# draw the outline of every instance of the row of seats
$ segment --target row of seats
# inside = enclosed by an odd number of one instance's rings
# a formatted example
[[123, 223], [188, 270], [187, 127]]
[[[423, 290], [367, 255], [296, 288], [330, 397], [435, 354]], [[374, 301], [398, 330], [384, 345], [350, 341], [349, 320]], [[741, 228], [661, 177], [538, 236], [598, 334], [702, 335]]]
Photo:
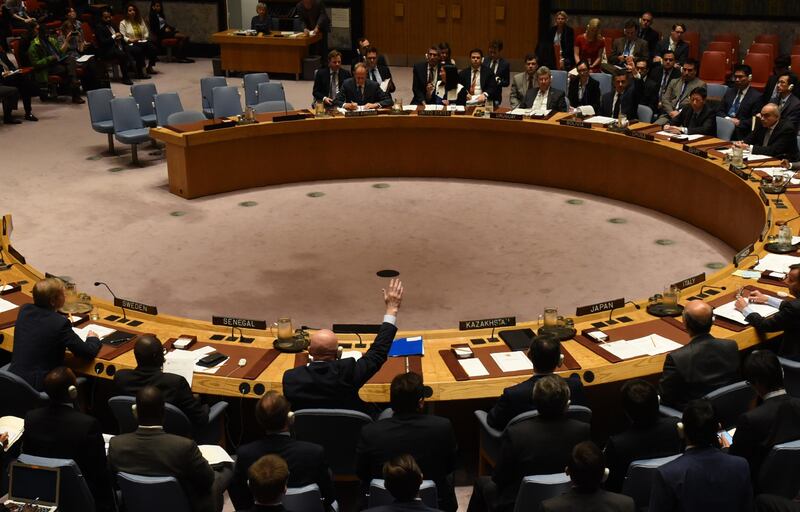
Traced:
[[[700, 59], [700, 70], [699, 77], [708, 84], [725, 84], [733, 72], [733, 67], [741, 62], [739, 57], [740, 39], [737, 34], [719, 34], [714, 36], [714, 40], [707, 46]], [[754, 41], [750, 46], [742, 62], [752, 67], [753, 75], [751, 86], [759, 90], [763, 90], [770, 76], [774, 60], [780, 53], [780, 36], [772, 34], [764, 34], [756, 37]], [[793, 46], [792, 54], [798, 54], [793, 60], [800, 67], [800, 45]]]

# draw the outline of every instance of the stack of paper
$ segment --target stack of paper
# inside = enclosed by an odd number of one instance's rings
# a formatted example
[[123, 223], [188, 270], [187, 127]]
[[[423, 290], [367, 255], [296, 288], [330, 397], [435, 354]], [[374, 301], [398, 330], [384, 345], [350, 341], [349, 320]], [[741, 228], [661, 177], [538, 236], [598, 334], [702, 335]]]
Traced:
[[477, 377], [488, 376], [489, 374], [485, 367], [480, 360], [476, 357], [472, 358], [466, 359], [459, 359], [458, 362], [464, 370], [468, 377], [472, 378]]
[[173, 350], [166, 355], [163, 367], [163, 372], [168, 373], [172, 373], [183, 377], [191, 388], [193, 380], [193, 374], [196, 362], [199, 360], [198, 355], [191, 351], [179, 350]]
[[5, 312], [10, 311], [19, 307], [15, 304], [11, 303], [11, 302], [4, 299], [0, 298], [0, 313], [4, 313]]
[[694, 134], [690, 135], [686, 134], [676, 134], [666, 131], [660, 131], [655, 133], [655, 135], [665, 136], [670, 137], [679, 137], [683, 140], [689, 141], [689, 142], [700, 139], [706, 135], [699, 134]]
[[617, 120], [611, 117], [597, 115], [584, 120], [584, 122], [592, 124], [600, 124], [605, 125], [613, 123]]
[[681, 347], [682, 345], [657, 334], [653, 334], [639, 338], [630, 340], [622, 340], [601, 344], [602, 348], [623, 360], [643, 356], [651, 356], [667, 352]]
[[517, 107], [519, 108], [512, 109], [509, 113], [509, 114], [516, 115], [529, 116], [533, 113], [531, 109], [527, 109], [521, 108]]
[[0, 433], [4, 433], [8, 435], [8, 442], [3, 451], [8, 451], [14, 443], [20, 439], [24, 431], [24, 419], [14, 416], [5, 416], [0, 419]]
[[510, 352], [497, 352], [489, 354], [504, 374], [505, 373], [526, 370], [532, 370], [533, 367], [531, 362], [524, 351], [514, 351]]
[[361, 352], [357, 350], [346, 350], [348, 351], [343, 351], [342, 354], [341, 358], [343, 359], [347, 358], [351, 358], [357, 361], [363, 356], [362, 352]]
[[549, 109], [543, 109], [545, 110], [534, 111], [533, 110], [532, 115], [539, 116], [548, 116], [551, 112], [553, 110]]
[[[714, 309], [714, 314], [742, 325], [748, 325], [748, 323], [743, 315], [735, 307], [735, 301], [731, 301]], [[749, 306], [752, 311], [758, 313], [763, 317], [768, 317], [778, 312], [778, 309], [766, 304], [750, 304]]]
[[760, 271], [770, 270], [784, 273], [788, 273], [790, 265], [800, 263], [800, 257], [780, 254], [767, 254], [766, 256], [762, 257], [757, 265], [755, 266], [753, 270]]
[[221, 446], [215, 445], [198, 445], [201, 454], [211, 466], [222, 464], [233, 464], [234, 462], [230, 456]]
[[94, 331], [101, 339], [117, 331], [112, 328], [96, 324], [91, 323], [81, 328], [73, 327], [73, 330], [84, 342], [88, 336], [89, 331]]

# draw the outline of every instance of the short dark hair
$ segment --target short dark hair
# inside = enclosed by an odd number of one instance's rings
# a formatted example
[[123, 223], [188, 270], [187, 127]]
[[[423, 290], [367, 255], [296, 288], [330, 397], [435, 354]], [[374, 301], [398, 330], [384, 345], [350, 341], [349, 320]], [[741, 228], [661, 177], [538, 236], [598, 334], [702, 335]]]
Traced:
[[527, 62], [532, 60], [536, 60], [538, 64], [538, 58], [536, 54], [534, 53], [529, 53], [525, 55], [525, 61]]
[[769, 392], [778, 390], [784, 388], [784, 379], [783, 370], [777, 356], [772, 352], [768, 350], [755, 350], [745, 360], [743, 367], [743, 374], [745, 379], [751, 383], [762, 386]]
[[378, 54], [379, 53], [378, 48], [374, 46], [370, 46], [365, 50], [365, 54], [374, 53]]
[[707, 98], [707, 89], [704, 87], [700, 86], [695, 88], [690, 92], [690, 96], [693, 95], [698, 95], [705, 99]]
[[683, 66], [689, 65], [693, 65], [696, 69], [699, 69], [699, 62], [695, 59], [691, 57], [687, 57], [684, 62]]
[[60, 366], [48, 372], [44, 379], [43, 387], [49, 398], [52, 403], [59, 403], [72, 402], [72, 398], [69, 391], [70, 386], [77, 386], [76, 378], [72, 370], [64, 366]]
[[389, 492], [397, 501], [404, 502], [413, 501], [416, 497], [423, 479], [422, 473], [413, 456], [406, 454], [392, 458], [383, 465], [383, 475], [386, 488]]
[[161, 425], [163, 422], [165, 405], [161, 391], [156, 386], [148, 385], [138, 391], [136, 398], [136, 411], [139, 425]]
[[579, 490], [584, 491], [593, 491], [597, 489], [601, 486], [605, 469], [605, 462], [603, 453], [597, 445], [591, 441], [585, 441], [575, 445], [571, 453], [568, 463], [569, 474], [570, 478]]
[[791, 59], [789, 55], [782, 55], [778, 56], [774, 59], [773, 66], [776, 68], [789, 68], [791, 64]]
[[248, 485], [254, 499], [258, 502], [264, 504], [269, 504], [277, 502], [286, 490], [289, 474], [288, 466], [285, 460], [276, 454], [263, 455], [247, 469]]
[[494, 49], [498, 51], [502, 51], [503, 49], [503, 41], [499, 39], [494, 39], [489, 43], [489, 47], [490, 49]]
[[675, 59], [675, 52], [671, 50], [666, 50], [661, 54], [662, 60], [666, 55], [670, 54], [674, 57], [672, 58]]
[[143, 334], [136, 337], [134, 348], [134, 355], [138, 366], [143, 367], [159, 367], [163, 365], [164, 361], [163, 347], [161, 342], [154, 334]]
[[288, 400], [278, 392], [271, 390], [264, 394], [256, 404], [255, 409], [255, 416], [258, 423], [266, 432], [274, 432], [281, 431], [286, 425], [291, 406]]
[[588, 68], [592, 68], [591, 67], [586, 59], [582, 59], [578, 61], [575, 66], [576, 68], [582, 65], [584, 65]]
[[687, 439], [687, 444], [703, 447], [718, 446], [718, 442], [717, 431], [719, 426], [713, 405], [708, 399], [697, 399], [689, 402], [683, 412], [682, 417], [682, 421], [685, 435]]
[[435, 48], [440, 51], [442, 50], [446, 50], [451, 53], [451, 48], [448, 42], [442, 42], [438, 44], [438, 46], [432, 46], [432, 48]]
[[334, 49], [328, 53], [328, 61], [329, 61], [336, 57], [340, 57], [342, 54], [338, 50]]
[[632, 19], [627, 19], [624, 23], [623, 27], [624, 29], [633, 28], [638, 28], [638, 24], [636, 20]]
[[738, 64], [734, 66], [734, 73], [739, 71], [742, 72], [747, 75], [751, 75], [752, 73], [752, 67], [746, 64]]
[[561, 353], [560, 341], [558, 339], [548, 335], [539, 335], [532, 339], [529, 347], [528, 356], [533, 364], [535, 370], [542, 372], [552, 372], [558, 367]]
[[681, 27], [684, 31], [684, 33], [687, 29], [686, 30], [686, 25], [683, 23], [676, 23], [672, 25], [672, 29], [671, 30], [675, 31], [677, 27]]
[[628, 381], [621, 387], [623, 409], [634, 425], [652, 425], [659, 418], [659, 402], [656, 388], [650, 383], [641, 379]]
[[475, 48], [471, 50], [470, 50], [469, 54], [470, 56], [474, 53], [478, 53], [482, 58], [483, 56], [483, 51], [479, 48]]
[[390, 401], [392, 408], [395, 413], [409, 413], [417, 411], [419, 402], [424, 396], [423, 377], [416, 372], [400, 373], [392, 379], [390, 387]]
[[556, 375], [547, 375], [537, 380], [534, 386], [532, 396], [540, 416], [547, 419], [560, 417], [564, 414], [570, 397], [570, 391], [566, 382], [560, 377]]

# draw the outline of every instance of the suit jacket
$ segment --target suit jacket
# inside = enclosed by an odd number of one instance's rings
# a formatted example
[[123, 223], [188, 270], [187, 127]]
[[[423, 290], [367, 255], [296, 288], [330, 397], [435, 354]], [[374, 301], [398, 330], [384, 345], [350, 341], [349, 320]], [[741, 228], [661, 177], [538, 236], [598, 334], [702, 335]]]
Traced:
[[[678, 64], [682, 65], [689, 56], [689, 44], [682, 40], [676, 45], [674, 53]], [[660, 41], [656, 46], [656, 56], [662, 56], [669, 49], [670, 41], [670, 36], [668, 35]]]
[[699, 113], [695, 113], [691, 105], [684, 107], [678, 116], [671, 121], [671, 125], [682, 127], [686, 127], [688, 135], [698, 134], [716, 136], [716, 114], [711, 109], [708, 104], [705, 104]]
[[[96, 45], [102, 56], [109, 53], [117, 46], [117, 40], [113, 38], [112, 29], [117, 32], [115, 28], [102, 22], [101, 22], [96, 25], [94, 29]], [[121, 42], [120, 47], [121, 49]]]
[[709, 334], [703, 334], [695, 337], [686, 345], [668, 354], [665, 360], [660, 383], [660, 396], [663, 404], [682, 410], [689, 401], [699, 398], [716, 389], [738, 381], [740, 364], [737, 344], [733, 341], [717, 339]]
[[252, 17], [250, 26], [251, 30], [255, 30], [262, 33], [267, 34], [267, 35], [271, 33], [272, 22], [272, 18], [268, 15], [263, 19], [259, 18], [261, 17], [257, 15]]
[[[755, 154], [774, 156], [778, 158], [785, 158], [791, 161], [797, 160], [798, 154], [797, 140], [796, 137], [797, 133], [793, 124], [785, 119], [780, 119], [774, 127], [767, 146], [763, 145], [767, 130], [763, 125], [759, 124], [754, 131], [745, 137], [744, 142], [748, 144], [752, 145], [751, 152]], [[800, 349], [795, 348], [793, 353], [800, 353]], [[769, 318], [776, 318], [776, 314]]]
[[[734, 117], [740, 120], [739, 126], [735, 128], [733, 140], [740, 140], [750, 133], [752, 125], [752, 120], [753, 116], [759, 113], [763, 105], [761, 99], [761, 94], [750, 86], [744, 96], [740, 101], [739, 107]], [[728, 117], [731, 109], [739, 92], [735, 87], [728, 87], [721, 101], [717, 115], [721, 117]]]
[[[479, 84], [482, 92], [486, 94], [488, 101], [497, 100], [501, 99], [501, 89], [498, 85], [496, 78], [494, 74], [487, 65], [483, 64], [480, 69], [480, 80]], [[459, 82], [469, 91], [472, 79], [472, 68], [468, 67], [459, 72]]]
[[800, 99], [793, 94], [789, 94], [785, 100], [781, 109], [781, 118], [789, 121], [796, 127], [800, 126]]
[[[319, 68], [315, 76], [312, 94], [315, 101], [321, 102], [326, 96], [332, 99], [336, 99], [336, 94], [332, 94], [331, 89], [331, 72], [329, 67]], [[340, 90], [344, 81], [352, 77], [351, 73], [345, 69], [340, 68], [337, 77], [337, 82]]]
[[[535, 383], [545, 375], [541, 374], [536, 374], [522, 382], [504, 389], [502, 394], [487, 415], [487, 423], [492, 427], [499, 430], [504, 429], [511, 419], [520, 414], [538, 409], [532, 397], [532, 393]], [[588, 406], [583, 387], [579, 376], [574, 374], [565, 380], [570, 388], [570, 404]]]
[[[567, 110], [566, 99], [564, 91], [559, 90], [551, 86], [548, 91], [548, 96], [546, 108], [558, 112], [566, 112]], [[527, 90], [524, 102], [520, 104], [520, 108], [532, 108], [539, 91], [538, 87]]]
[[[380, 75], [381, 82], [387, 80], [385, 79], [390, 79], [389, 86], [387, 92], [391, 94], [395, 92], [396, 88], [392, 79], [392, 75], [389, 67], [385, 65], [377, 64], [376, 66], [378, 74]], [[372, 81], [372, 72], [368, 68], [368, 79]]]
[[497, 60], [496, 72], [492, 66], [492, 60], [488, 57], [484, 57], [483, 64], [484, 65], [490, 68], [495, 76], [498, 84], [499, 88], [504, 88], [510, 86], [510, 65], [508, 61], [502, 57]]
[[614, 492], [621, 492], [623, 483], [630, 463], [636, 460], [663, 457], [680, 453], [682, 444], [677, 432], [678, 419], [659, 416], [653, 425], [633, 425], [628, 429], [618, 434], [610, 436], [604, 450], [606, 459], [606, 465], [610, 471], [609, 477], [606, 481], [604, 487], [608, 490]]
[[429, 507], [419, 500], [416, 500], [411, 502], [400, 502], [396, 501], [389, 505], [385, 505], [367, 509], [363, 512], [405, 512], [409, 511], [420, 512], [439, 512], [439, 509], [436, 509]]
[[393, 104], [391, 96], [382, 90], [377, 82], [370, 80], [366, 80], [364, 87], [364, 92], [363, 97], [359, 94], [357, 86], [354, 78], [349, 78], [343, 82], [334, 103], [337, 107], [341, 107], [346, 103], [354, 102], [361, 106], [370, 103], [377, 103], [383, 107], [388, 107]]
[[283, 376], [282, 383], [284, 394], [295, 410], [310, 408], [329, 408], [352, 409], [372, 414], [378, 411], [363, 402], [358, 395], [359, 390], [381, 367], [385, 362], [397, 329], [395, 325], [384, 322], [368, 351], [357, 361], [349, 358], [332, 361], [320, 361], [286, 371]]
[[311, 30], [318, 26], [321, 32], [326, 33], [330, 30], [330, 23], [325, 6], [322, 0], [317, 0], [312, 3], [310, 8], [306, 9], [302, 1], [298, 2], [294, 9], [294, 13], [303, 23], [306, 29]]
[[[426, 87], [429, 82], [428, 77], [429, 71], [428, 63], [424, 61], [414, 64], [412, 71], [412, 93], [413, 95], [412, 104], [421, 104], [425, 102], [426, 94]], [[439, 66], [437, 66], [432, 78], [431, 83], [435, 83], [438, 79]]]
[[[524, 103], [528, 89], [528, 77], [526, 72], [522, 72], [514, 75], [511, 85], [511, 91], [509, 97], [511, 108], [516, 108]], [[534, 89], [538, 88], [538, 83], [535, 76], [533, 78], [533, 83]]]
[[324, 449], [317, 444], [293, 439], [288, 434], [269, 434], [262, 438], [239, 447], [237, 454], [233, 475], [228, 492], [235, 509], [242, 510], [253, 506], [253, 499], [247, 484], [247, 472], [251, 465], [264, 455], [271, 454], [279, 455], [286, 461], [289, 468], [288, 487], [300, 487], [316, 483], [319, 487], [323, 498], [328, 506], [335, 500], [334, 491], [328, 466], [325, 459]]
[[638, 28], [638, 37], [645, 40], [648, 45], [648, 50], [649, 60], [651, 60], [655, 57], [658, 44], [659, 40], [659, 34], [651, 26], [646, 29]]
[[631, 497], [607, 491], [602, 489], [598, 489], [594, 492], [588, 493], [579, 491], [574, 487], [564, 494], [542, 501], [540, 507], [540, 512], [571, 512], [575, 511], [588, 512], [635, 512], [635, 505]]
[[[546, 32], [542, 34], [536, 49], [537, 60], [540, 66], [544, 65], [552, 69], [557, 69], [557, 66], [553, 41], [556, 33], [556, 26], [551, 26]], [[569, 25], [563, 28], [561, 39], [561, 55], [565, 62], [565, 69], [569, 70], [575, 65], [574, 60], [574, 30]]]
[[154, 385], [160, 390], [165, 401], [177, 407], [184, 412], [194, 427], [205, 426], [208, 422], [209, 407], [195, 398], [187, 381], [181, 376], [175, 374], [162, 372], [160, 368], [144, 367], [138, 367], [132, 370], [120, 370], [115, 373], [113, 381], [115, 394], [134, 396], [143, 388], [148, 385]]
[[578, 79], [574, 79], [569, 82], [568, 91], [568, 97], [570, 106], [575, 107], [583, 105], [590, 105], [594, 108], [595, 112], [599, 112], [602, 98], [599, 83], [594, 79], [590, 77], [585, 88], [582, 100], [579, 100], [578, 96], [579, 88]]
[[[619, 64], [618, 57], [623, 55], [626, 45], [629, 42], [625, 36], [614, 39], [612, 43], [611, 53], [608, 56], [608, 64], [615, 65]], [[638, 38], [634, 41], [631, 54], [635, 59], [641, 57], [648, 57], [649, 53], [649, 49], [647, 41]]]
[[436, 482], [438, 492], [440, 509], [455, 512], [458, 506], [453, 488], [447, 480], [447, 476], [455, 470], [458, 449], [452, 425], [449, 419], [420, 413], [396, 414], [392, 417], [364, 426], [356, 449], [357, 473], [363, 484], [367, 487], [372, 478], [382, 478], [382, 465], [396, 455], [409, 454], [415, 458], [425, 478]]
[[193, 440], [164, 432], [162, 428], [139, 428], [135, 432], [119, 435], [112, 438], [109, 445], [108, 462], [112, 472], [124, 472], [146, 476], [174, 476], [185, 491], [194, 512], [214, 512], [215, 508], [211, 490], [214, 479], [214, 471], [201, 454], [196, 444]]
[[115, 509], [108, 475], [104, 440], [102, 436], [102, 429], [97, 419], [64, 404], [52, 404], [29, 411], [25, 417], [23, 439], [23, 453], [36, 456], [69, 459], [74, 460], [80, 469], [94, 498], [99, 510], [109, 511]]
[[[352, 74], [357, 63], [362, 63], [366, 64], [366, 56], [361, 54], [357, 48], [354, 52], [354, 56], [350, 66], [350, 73]], [[378, 55], [377, 63], [379, 66], [383, 66], [388, 67], [388, 63], [384, 55]]]
[[572, 450], [575, 445], [590, 438], [590, 425], [582, 422], [564, 417], [552, 419], [537, 417], [510, 426], [502, 433], [501, 450], [492, 478], [497, 486], [497, 511], [510, 511], [513, 507], [522, 480], [526, 475], [562, 473], [567, 464]]
[[67, 318], [54, 311], [31, 304], [21, 306], [14, 330], [14, 345], [9, 370], [24, 379], [35, 388], [41, 392], [44, 378], [49, 371], [64, 364], [64, 354], [67, 349], [75, 355], [85, 359], [93, 359], [101, 348], [101, 341], [96, 337], [90, 337], [84, 342], [73, 330]]
[[263, 505], [257, 504], [246, 510], [246, 512], [287, 512], [286, 508], [282, 504], [274, 505]]
[[689, 104], [690, 92], [697, 88], [706, 86], [705, 82], [696, 77], [688, 83], [679, 78], [672, 80], [669, 84], [662, 98], [662, 113], [667, 114], [675, 110], [680, 110]]
[[751, 511], [753, 507], [752, 487], [747, 462], [742, 458], [726, 454], [715, 448], [693, 448], [687, 450], [682, 456], [658, 468], [654, 476], [649, 507], [650, 512], [663, 512], [679, 510], [687, 512], [714, 511]]
[[[638, 119], [638, 104], [636, 90], [633, 86], [626, 88], [618, 102], [618, 108], [620, 113], [625, 114], [629, 120]], [[614, 114], [613, 107], [614, 97], [617, 92], [613, 91], [604, 95], [601, 100], [600, 114], [604, 116], [617, 118], [618, 116]]]
[[776, 332], [783, 331], [780, 350], [780, 354], [786, 357], [795, 358], [800, 355], [800, 343], [797, 342], [800, 338], [800, 299], [782, 301], [779, 307], [779, 311], [766, 319], [757, 313], [752, 313], [747, 316], [746, 321], [760, 333]]
[[[769, 77], [762, 94], [762, 105], [769, 103], [774, 95], [775, 89], [779, 76], [773, 73]], [[800, 86], [796, 85], [793, 91], [794, 95], [800, 97]], [[789, 72], [789, 75], [797, 81], [798, 78], [796, 74], [792, 72]]]
[[[662, 102], [661, 86], [665, 71], [661, 65], [657, 65], [649, 72], [645, 82], [643, 92], [643, 96], [640, 103], [650, 106], [654, 112], [659, 112], [659, 102]], [[680, 78], [681, 72], [675, 67], [670, 70], [668, 81], [664, 91], [665, 92], [672, 80]]]

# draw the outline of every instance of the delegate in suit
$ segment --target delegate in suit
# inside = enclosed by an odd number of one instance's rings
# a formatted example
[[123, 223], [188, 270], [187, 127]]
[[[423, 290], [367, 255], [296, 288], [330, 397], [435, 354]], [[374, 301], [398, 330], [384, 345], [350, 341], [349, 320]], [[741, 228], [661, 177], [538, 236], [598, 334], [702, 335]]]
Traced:
[[583, 106], [592, 106], [596, 113], [600, 112], [601, 99], [601, 94], [599, 82], [590, 76], [589, 64], [585, 61], [580, 61], [576, 67], [578, 74], [578, 79], [570, 80], [568, 88], [568, 97], [570, 106], [574, 107]]
[[467, 102], [481, 104], [487, 101], [493, 101], [500, 98], [500, 89], [496, 77], [489, 67], [483, 64], [483, 51], [477, 48], [470, 51], [470, 67], [464, 69], [460, 72], [459, 77], [460, 82], [467, 90]]
[[367, 80], [367, 67], [360, 63], [355, 65], [355, 72], [354, 77], [344, 81], [334, 103], [338, 107], [342, 107], [348, 110], [355, 110], [360, 106], [370, 109], [377, 109], [383, 107], [390, 107], [393, 103], [390, 95], [382, 90], [379, 84], [371, 80]]
[[511, 90], [509, 98], [511, 108], [517, 108], [524, 103], [528, 90], [537, 88], [537, 83], [536, 72], [538, 68], [537, 57], [531, 53], [525, 56], [525, 71], [514, 75], [511, 84]]
[[776, 104], [770, 103], [761, 108], [760, 119], [760, 124], [742, 141], [734, 143], [737, 146], [749, 150], [752, 154], [773, 156], [777, 158], [786, 159], [793, 161], [798, 159], [797, 133], [796, 129], [790, 122], [781, 118], [779, 108]]
[[717, 117], [726, 117], [734, 123], [735, 127], [732, 139], [736, 141], [741, 140], [751, 132], [753, 116], [757, 115], [762, 107], [761, 94], [750, 86], [752, 70], [749, 65], [741, 64], [734, 67], [734, 86], [727, 89], [720, 103]]
[[707, 92], [705, 87], [698, 87], [690, 93], [690, 104], [682, 109], [679, 115], [671, 120], [672, 121], [664, 126], [664, 130], [679, 135], [699, 135], [716, 136], [716, 116], [706, 103]]
[[613, 74], [620, 69], [625, 69], [628, 58], [631, 57], [635, 59], [649, 56], [648, 42], [638, 37], [638, 25], [635, 20], [629, 19], [624, 24], [624, 29], [623, 36], [616, 39], [612, 42], [611, 50], [607, 58], [608, 62], [600, 66], [606, 73]]
[[519, 105], [520, 108], [531, 109], [535, 112], [543, 112], [546, 110], [561, 112], [566, 112], [567, 108], [565, 92], [552, 87], [551, 88], [552, 76], [549, 68], [542, 66], [537, 69], [536, 74], [538, 87], [534, 89], [528, 89], [523, 103]]
[[352, 78], [351, 73], [345, 69], [342, 69], [342, 54], [337, 50], [332, 50], [328, 56], [328, 66], [320, 69], [316, 73], [312, 92], [314, 101], [317, 102], [322, 102], [328, 107], [332, 107], [341, 87], [345, 80]]
[[631, 83], [626, 72], [619, 71], [613, 78], [613, 84], [614, 90], [602, 96], [600, 111], [601, 115], [617, 118], [623, 113], [629, 120], [638, 119], [638, 87], [636, 82]]

